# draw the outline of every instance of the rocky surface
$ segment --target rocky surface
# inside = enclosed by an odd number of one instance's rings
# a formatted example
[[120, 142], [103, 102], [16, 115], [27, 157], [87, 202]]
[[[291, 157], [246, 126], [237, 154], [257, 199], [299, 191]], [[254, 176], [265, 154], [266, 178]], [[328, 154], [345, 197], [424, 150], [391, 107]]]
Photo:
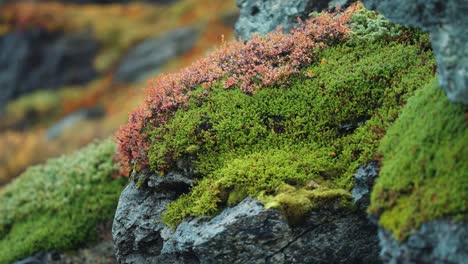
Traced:
[[305, 1], [301, 0], [291, 0], [287, 1], [279, 0], [266, 0], [262, 1], [252, 0], [237, 0], [237, 4], [240, 9], [240, 16], [235, 26], [235, 33], [237, 37], [241, 37], [244, 41], [250, 39], [254, 33], [258, 33], [262, 35], [275, 30], [279, 26], [286, 32], [293, 28], [298, 22], [297, 18], [306, 19], [312, 11], [321, 11], [337, 5], [345, 6], [350, 3], [356, 1], [350, 0], [309, 0]]
[[352, 195], [354, 199], [354, 203], [358, 205], [361, 209], [366, 210], [370, 203], [370, 194], [375, 180], [378, 175], [379, 169], [379, 164], [376, 162], [372, 162], [365, 166], [361, 166], [358, 170], [355, 175], [355, 184], [352, 190]]
[[390, 233], [382, 229], [379, 229], [379, 234], [381, 249], [381, 256], [383, 261], [387, 263], [465, 263], [468, 258], [468, 223], [456, 222], [449, 220], [438, 220], [424, 224], [416, 231], [404, 242], [400, 243], [395, 240]]
[[47, 139], [50, 140], [58, 137], [67, 129], [72, 127], [81, 121], [101, 118], [105, 115], [105, 111], [102, 106], [97, 106], [90, 108], [84, 108], [74, 112], [68, 115], [60, 120], [56, 122], [47, 129]]
[[51, 33], [38, 29], [37, 30], [21, 31], [13, 32], [0, 37], [0, 111], [8, 101], [21, 95], [39, 89], [52, 89], [67, 85], [82, 84], [93, 79], [96, 75], [93, 64], [94, 58], [98, 49], [98, 43], [89, 36], [85, 34], [68, 34], [64, 35], [56, 33]]
[[412, 1], [400, 0], [362, 0], [366, 7], [377, 11], [389, 18], [392, 22], [411, 26], [412, 27], [420, 28], [431, 33], [432, 46], [437, 60], [440, 85], [444, 88], [449, 99], [454, 102], [468, 104], [468, 15], [468, 1], [464, 0], [416, 0]]
[[377, 230], [375, 226], [368, 221], [364, 212], [333, 208], [325, 208], [311, 212], [301, 225], [290, 226], [282, 213], [277, 210], [264, 209], [262, 204], [255, 199], [247, 198], [236, 206], [226, 209], [212, 219], [194, 218], [187, 219], [174, 230], [170, 229], [161, 222], [161, 216], [169, 202], [174, 201], [182, 192], [187, 192], [192, 180], [187, 173], [172, 173], [164, 177], [150, 175], [146, 184], [138, 188], [131, 182], [121, 195], [113, 226], [113, 233], [116, 256], [120, 263], [364, 263], [379, 263]]
[[192, 179], [184, 173], [176, 173], [172, 172], [163, 178], [156, 175], [149, 176], [148, 185], [138, 188], [132, 181], [121, 194], [112, 229], [116, 256], [120, 263], [147, 263], [146, 260], [150, 260], [156, 258], [160, 253], [163, 245], [163, 241], [168, 239], [173, 231], [161, 222], [161, 216], [168, 204], [175, 199], [183, 192], [187, 191], [191, 183]]
[[116, 73], [116, 81], [121, 82], [130, 82], [142, 80], [149, 77], [153, 74], [156, 74], [163, 65], [173, 58], [186, 52], [192, 48], [198, 38], [198, 34], [196, 30], [191, 28], [181, 28], [171, 32], [167, 33], [162, 36], [144, 41], [130, 50], [121, 63]]

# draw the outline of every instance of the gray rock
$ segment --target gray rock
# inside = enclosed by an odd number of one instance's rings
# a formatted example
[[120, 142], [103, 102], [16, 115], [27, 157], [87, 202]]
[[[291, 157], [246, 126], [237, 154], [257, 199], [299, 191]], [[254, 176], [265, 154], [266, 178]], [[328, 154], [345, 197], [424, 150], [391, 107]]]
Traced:
[[34, 30], [12, 32], [0, 37], [0, 112], [8, 101], [22, 95], [38, 89], [52, 89], [60, 87], [64, 85], [74, 85], [86, 83], [96, 76], [96, 71], [94, 70], [93, 61], [98, 49], [98, 43], [87, 34], [68, 34], [64, 35], [55, 33], [50, 33], [40, 29]]
[[311, 12], [316, 11], [321, 11], [337, 5], [345, 6], [350, 3], [356, 1], [344, 0], [290, 0], [286, 1], [280, 0], [265, 0], [261, 1], [255, 0], [237, 0], [237, 4], [240, 9], [240, 16], [235, 26], [235, 33], [236, 37], [240, 37], [244, 40], [249, 40], [255, 32], [261, 35], [276, 30], [279, 25], [285, 33], [290, 31], [298, 22], [297, 18], [306, 19]]
[[162, 177], [158, 175], [151, 175], [148, 180], [148, 186], [156, 191], [165, 191], [170, 190], [174, 192], [180, 193], [184, 193], [188, 191], [188, 187], [190, 187], [194, 179], [186, 177], [182, 174], [175, 172], [171, 172], [166, 175]]
[[162, 214], [169, 203], [173, 201], [181, 194], [188, 191], [190, 185], [193, 179], [189, 175], [178, 172], [172, 172], [163, 177], [156, 175], [143, 175], [148, 179], [147, 183], [139, 188], [137, 188], [132, 180], [121, 195], [114, 219], [112, 230], [116, 257], [120, 263], [149, 263], [158, 257], [163, 246], [163, 242], [168, 239], [172, 235], [173, 230], [162, 223], [161, 218]]
[[362, 0], [366, 7], [378, 11], [393, 22], [410, 26], [422, 29], [431, 33], [431, 37], [432, 45], [437, 61], [440, 85], [444, 88], [449, 99], [454, 102], [468, 104], [468, 15], [468, 1], [464, 0], [415, 0], [411, 1], [401, 0]]
[[204, 221], [198, 218], [184, 221], [178, 227], [173, 235], [164, 245], [161, 254], [183, 254], [186, 252], [193, 252], [199, 259], [201, 263], [264, 263], [264, 259], [277, 251], [287, 245], [292, 238], [290, 230], [285, 218], [281, 215], [279, 211], [271, 210], [264, 210], [262, 204], [252, 199], [248, 198], [236, 206], [225, 209], [221, 214], [208, 221]]
[[163, 234], [173, 232], [167, 227], [161, 223], [160, 218], [167, 205], [176, 198], [173, 193], [153, 193], [151, 189], [143, 190], [139, 190], [132, 181], [121, 194], [114, 221], [112, 231], [114, 241], [115, 253], [119, 263], [145, 263], [145, 259], [153, 258], [159, 255], [163, 245]]
[[60, 120], [56, 122], [47, 129], [46, 135], [48, 140], [50, 140], [58, 137], [67, 129], [74, 126], [77, 123], [85, 120], [101, 118], [105, 113], [105, 109], [101, 106], [97, 106], [92, 108], [87, 108], [81, 109], [72, 113]]
[[116, 82], [131, 82], [143, 80], [158, 72], [162, 66], [168, 62], [169, 60], [186, 52], [192, 48], [199, 36], [198, 32], [192, 28], [181, 28], [159, 37], [146, 40], [141, 43], [130, 50], [121, 63], [116, 73]]
[[165, 242], [160, 257], [164, 257], [165, 254], [182, 256], [187, 255], [196, 255], [200, 263], [364, 263], [379, 263], [378, 250], [378, 241], [376, 233], [376, 227], [367, 221], [365, 214], [357, 214], [344, 210], [330, 208], [312, 212], [304, 223], [292, 228], [282, 214], [276, 210], [266, 210], [261, 203], [251, 198], [247, 198], [235, 207], [225, 209], [222, 213], [208, 221], [199, 218], [187, 220], [180, 224], [170, 239]]
[[[153, 192], [143, 189], [138, 190], [131, 183], [123, 193], [117, 211], [113, 232], [117, 258], [120, 263], [365, 263], [379, 263], [377, 228], [368, 221], [365, 214], [344, 209], [326, 208], [312, 212], [300, 226], [290, 226], [281, 211], [264, 209], [261, 203], [251, 198], [247, 198], [235, 207], [228, 208], [212, 219], [196, 218], [187, 219], [180, 224], [174, 232], [159, 222], [161, 213], [168, 202], [176, 196], [166, 197], [159, 192]], [[143, 240], [147, 243], [141, 243], [142, 238], [150, 238]]]
[[370, 202], [370, 193], [374, 184], [374, 180], [378, 175], [379, 170], [379, 166], [377, 162], [371, 162], [366, 166], [360, 166], [358, 170], [355, 175], [355, 184], [352, 190], [352, 195], [354, 199], [354, 202], [364, 210], [369, 206]]
[[449, 220], [439, 220], [430, 222], [424, 224], [405, 241], [401, 244], [393, 238], [391, 233], [379, 227], [379, 234], [381, 249], [381, 256], [383, 261], [387, 263], [429, 263], [433, 264], [444, 263], [466, 263], [468, 256], [468, 223], [464, 222], [456, 222]]
[[293, 239], [288, 242], [287, 246], [282, 248], [272, 256], [268, 257], [266, 263], [318, 263], [322, 264], [333, 263], [381, 263], [378, 255], [379, 249], [377, 233], [377, 227], [368, 221], [365, 212], [353, 212], [346, 210], [330, 208], [325, 208], [311, 212], [305, 223], [291, 229]]

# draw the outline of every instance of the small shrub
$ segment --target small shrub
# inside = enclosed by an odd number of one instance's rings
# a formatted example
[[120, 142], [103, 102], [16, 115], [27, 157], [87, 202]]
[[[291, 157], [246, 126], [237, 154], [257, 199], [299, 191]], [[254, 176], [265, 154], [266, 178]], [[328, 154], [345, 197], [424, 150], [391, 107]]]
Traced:
[[32, 167], [0, 191], [0, 263], [10, 263], [22, 257], [28, 256], [40, 251], [61, 250], [71, 249], [96, 238], [97, 232], [96, 226], [100, 223], [112, 219], [120, 193], [125, 181], [113, 179], [112, 175], [117, 171], [112, 159], [115, 152], [115, 144], [108, 140], [98, 144], [93, 144], [71, 155], [49, 160], [46, 164]]
[[400, 25], [394, 24], [381, 15], [376, 12], [367, 10], [363, 8], [352, 15], [350, 22], [350, 26], [351, 30], [350, 34], [354, 42], [359, 43], [373, 42], [380, 41], [384, 40], [385, 41], [395, 40], [401, 37], [407, 29]]
[[[325, 46], [335, 44], [346, 38], [349, 30], [347, 23], [355, 8], [351, 8], [341, 14], [327, 13], [308, 21], [301, 27], [296, 29], [290, 34], [283, 34], [279, 32], [272, 33], [263, 38], [257, 36], [245, 44], [237, 41], [225, 45], [206, 58], [202, 59], [177, 74], [161, 75], [146, 92], [147, 97], [144, 103], [130, 115], [128, 124], [121, 127], [117, 134], [119, 153], [119, 160], [127, 175], [131, 169], [139, 171], [148, 167], [147, 151], [149, 146], [147, 134], [147, 126], [157, 127], [166, 123], [178, 109], [186, 107], [192, 91], [199, 86], [204, 86], [207, 94], [211, 85], [222, 79], [224, 88], [230, 88], [236, 85], [244, 92], [250, 94], [257, 92], [262, 86], [280, 83], [293, 73], [299, 72], [301, 68], [311, 64], [314, 60], [316, 53]], [[167, 167], [161, 169], [167, 172]]]

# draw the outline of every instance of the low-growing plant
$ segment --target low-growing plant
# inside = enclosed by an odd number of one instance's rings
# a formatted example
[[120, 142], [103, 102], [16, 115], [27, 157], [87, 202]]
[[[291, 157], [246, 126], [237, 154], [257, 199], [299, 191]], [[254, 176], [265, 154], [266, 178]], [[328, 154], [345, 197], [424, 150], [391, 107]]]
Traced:
[[[215, 83], [207, 96], [203, 87], [194, 90], [187, 107], [176, 112], [163, 126], [147, 127], [150, 140], [148, 154], [151, 171], [171, 170], [178, 159], [190, 159], [196, 168], [195, 172], [202, 177], [189, 193], [184, 195], [168, 207], [163, 221], [174, 227], [187, 216], [211, 215], [228, 203], [231, 192], [238, 196], [235, 200], [249, 196], [258, 197], [262, 192], [274, 197], [278, 195], [277, 188], [285, 183], [299, 188], [312, 179], [324, 188], [316, 190], [309, 201], [310, 208], [317, 203], [319, 191], [331, 191], [343, 195], [353, 186], [353, 176], [359, 165], [366, 164], [376, 157], [379, 141], [384, 135], [387, 128], [397, 116], [406, 99], [415, 90], [423, 86], [433, 76], [432, 67], [434, 63], [431, 52], [422, 52], [417, 47], [394, 43], [386, 44], [369, 44], [357, 47], [344, 45], [326, 49], [319, 55], [319, 62], [286, 79], [283, 85], [264, 86], [254, 94], [248, 94], [239, 89], [224, 89], [222, 82]], [[432, 62], [421, 68], [423, 60]]]
[[372, 194], [372, 200], [369, 210], [374, 216], [379, 217], [379, 224], [391, 232], [396, 239], [404, 240], [416, 229], [420, 227], [423, 223], [445, 217], [457, 220], [468, 220], [468, 210], [467, 206], [468, 196], [468, 107], [450, 103], [435, 79], [431, 84], [418, 91], [417, 95], [410, 99], [403, 110], [401, 115], [389, 129], [379, 148], [382, 154], [382, 167]]
[[[198, 61], [191, 66], [176, 74], [162, 75], [156, 79], [152, 86], [147, 89], [147, 97], [144, 103], [130, 115], [128, 124], [122, 127], [117, 134], [117, 138], [119, 145], [119, 160], [127, 175], [131, 169], [139, 171], [148, 167], [147, 152], [149, 145], [146, 126], [157, 126], [165, 124], [173, 115], [175, 111], [186, 106], [193, 90], [201, 85], [205, 87], [207, 94], [212, 85], [222, 78], [225, 89], [238, 85], [243, 92], [251, 94], [255, 93], [260, 87], [282, 82], [290, 74], [299, 72], [301, 68], [311, 64], [317, 52], [325, 46], [335, 44], [346, 38], [349, 30], [347, 23], [356, 8], [351, 8], [341, 14], [327, 13], [308, 21], [301, 27], [296, 29], [290, 34], [284, 34], [277, 32], [269, 34], [264, 38], [257, 36], [245, 44], [239, 41], [235, 41], [225, 45], [207, 57]], [[168, 168], [160, 168], [164, 171]]]
[[63, 250], [71, 249], [84, 244], [96, 238], [98, 224], [112, 219], [120, 193], [126, 180], [112, 178], [117, 169], [113, 162], [113, 157], [115, 153], [115, 144], [109, 140], [99, 143], [93, 144], [71, 155], [49, 160], [46, 164], [32, 167], [0, 191], [0, 263], [9, 263], [40, 251]]
[[359, 43], [363, 43], [381, 41], [387, 41], [394, 40], [399, 38], [403, 35], [405, 31], [410, 30], [403, 26], [396, 24], [391, 23], [391, 22], [381, 15], [374, 11], [370, 11], [364, 8], [362, 8], [352, 15], [350, 22], [350, 26], [351, 30], [350, 34], [354, 42]]

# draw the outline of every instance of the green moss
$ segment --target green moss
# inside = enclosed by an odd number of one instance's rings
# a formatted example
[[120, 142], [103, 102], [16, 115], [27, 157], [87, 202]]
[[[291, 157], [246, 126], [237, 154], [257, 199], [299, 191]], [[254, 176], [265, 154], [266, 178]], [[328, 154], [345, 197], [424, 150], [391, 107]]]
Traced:
[[[253, 95], [246, 94], [238, 89], [223, 89], [219, 83], [209, 88], [208, 97], [201, 86], [195, 90], [186, 109], [179, 110], [165, 126], [147, 129], [153, 144], [148, 154], [152, 170], [161, 172], [172, 168], [174, 160], [190, 158], [195, 165], [200, 179], [190, 192], [169, 206], [163, 220], [174, 227], [187, 216], [213, 215], [227, 203], [231, 205], [248, 195], [256, 197], [262, 193], [274, 196], [278, 187], [286, 183], [299, 189], [309, 180], [313, 180], [327, 188], [338, 191], [344, 197], [348, 195], [347, 191], [352, 187], [353, 175], [359, 165], [367, 163], [375, 157], [378, 144], [388, 126], [397, 116], [408, 95], [426, 83], [433, 75], [432, 68], [434, 64], [432, 54], [415, 46], [393, 43], [369, 43], [355, 47], [344, 45], [327, 49], [320, 54], [319, 63], [304, 69], [303, 73], [293, 75], [281, 86], [265, 87]], [[314, 204], [318, 197], [310, 196], [308, 204]]]
[[10, 263], [20, 258], [25, 257], [39, 251], [60, 250], [70, 249], [92, 240], [97, 237], [96, 225], [101, 222], [112, 220], [119, 196], [125, 181], [112, 179], [111, 175], [117, 171], [111, 159], [115, 152], [115, 144], [108, 140], [98, 144], [93, 144], [71, 155], [49, 160], [46, 164], [33, 167], [29, 169], [1, 191], [0, 196], [0, 263]]
[[394, 123], [381, 143], [380, 150], [383, 155], [383, 165], [372, 196], [372, 203], [369, 210], [373, 215], [380, 216], [380, 224], [392, 232], [395, 238], [403, 240], [415, 229], [425, 222], [443, 217], [467, 220], [468, 182], [468, 134], [467, 125], [468, 107], [451, 103], [447, 99], [442, 90], [435, 79], [430, 86], [423, 88], [419, 93], [409, 100], [398, 120]]

